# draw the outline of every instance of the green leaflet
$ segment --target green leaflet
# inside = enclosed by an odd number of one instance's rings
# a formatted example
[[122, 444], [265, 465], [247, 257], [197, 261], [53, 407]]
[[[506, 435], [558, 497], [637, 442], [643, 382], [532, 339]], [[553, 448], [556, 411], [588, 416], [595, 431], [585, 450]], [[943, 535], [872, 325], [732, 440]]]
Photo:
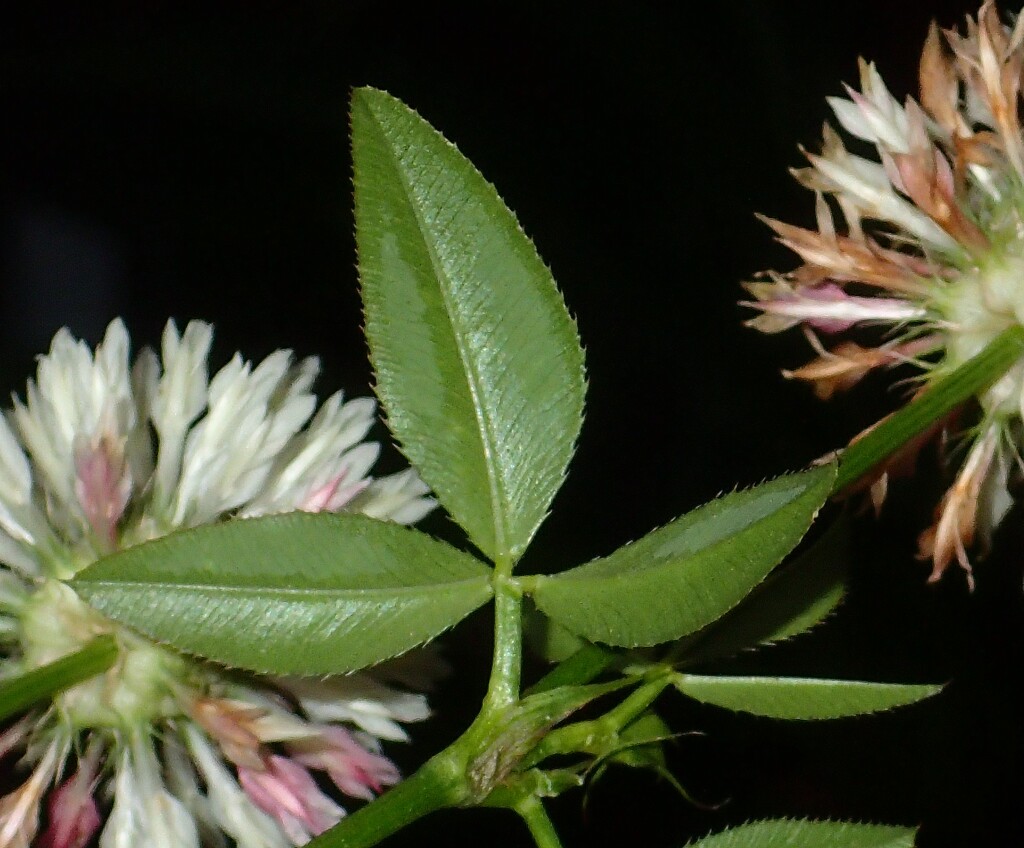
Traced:
[[777, 479], [757, 487], [717, 499], [605, 557], [557, 575], [534, 578], [530, 589], [537, 607], [567, 629], [587, 639], [624, 647], [646, 646], [679, 638], [718, 619], [747, 595], [800, 540], [831, 488], [836, 469], [830, 465]]
[[787, 640], [818, 625], [834, 611], [844, 597], [847, 560], [849, 556], [850, 522], [849, 517], [841, 516], [827, 531], [799, 556], [772, 574], [735, 608], [700, 632], [679, 644], [673, 652], [673, 662], [686, 665], [734, 655], [743, 650]]
[[680, 674], [672, 681], [680, 692], [697, 700], [735, 711], [741, 711], [772, 718], [798, 720], [817, 720], [838, 718], [882, 711], [909, 704], [937, 694], [943, 687], [936, 685], [894, 684], [853, 681], [774, 677], [735, 677]]
[[79, 683], [104, 672], [113, 665], [117, 658], [118, 652], [116, 641], [110, 636], [101, 636], [88, 644], [81, 650], [16, 677], [7, 679], [0, 683], [0, 722], [40, 701], [47, 699]]
[[833, 821], [819, 821], [778, 819], [754, 822], [736, 827], [688, 844], [688, 848], [913, 848], [916, 828]]
[[176, 533], [107, 557], [80, 573], [70, 585], [95, 608], [159, 641], [229, 665], [275, 674], [332, 674], [352, 671], [392, 657], [428, 640], [459, 621], [491, 597], [490, 569], [470, 556], [411, 528], [358, 515], [294, 513], [247, 520], [238, 520]]
[[457, 149], [407, 106], [382, 91], [362, 87], [353, 93], [352, 122], [357, 246], [368, 341], [380, 396], [392, 431], [407, 456], [475, 544], [490, 558], [519, 558], [543, 520], [564, 476], [581, 426], [584, 394], [583, 356], [576, 330], [550, 273], [495, 190]]
[[578, 650], [555, 666], [527, 690], [527, 694], [543, 692], [556, 687], [589, 683], [606, 670], [615, 665], [619, 658], [613, 651], [595, 644], [583, 642]]

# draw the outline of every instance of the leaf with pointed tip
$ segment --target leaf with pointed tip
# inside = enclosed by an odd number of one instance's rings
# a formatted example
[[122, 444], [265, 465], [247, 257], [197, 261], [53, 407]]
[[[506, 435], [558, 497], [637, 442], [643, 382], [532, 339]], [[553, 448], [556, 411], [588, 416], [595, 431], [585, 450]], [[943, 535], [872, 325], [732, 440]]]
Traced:
[[777, 677], [737, 677], [678, 674], [672, 682], [681, 693], [702, 702], [729, 709], [772, 718], [796, 720], [818, 720], [839, 718], [889, 710], [933, 696], [942, 690], [941, 685], [891, 684], [856, 681]]
[[826, 848], [913, 848], [916, 828], [836, 821], [820, 821], [785, 819], [754, 821], [688, 844], [687, 848]]
[[592, 641], [624, 647], [647, 646], [679, 638], [714, 622], [741, 601], [800, 540], [831, 489], [835, 465], [826, 465], [719, 498], [605, 557], [556, 575], [533, 578], [528, 587], [538, 608], [567, 629]]
[[844, 597], [850, 537], [850, 521], [842, 516], [806, 551], [770, 576], [734, 609], [693, 636], [687, 644], [680, 644], [673, 652], [673, 663], [686, 665], [734, 655], [744, 650], [776, 643], [804, 633], [819, 624], [833, 612]]
[[564, 478], [581, 426], [584, 394], [583, 356], [575, 326], [545, 264], [495, 190], [459, 151], [409, 107], [383, 91], [361, 87], [351, 98], [357, 245], [368, 341], [381, 400], [391, 429], [409, 459], [478, 548], [491, 558], [519, 558], [538, 528]]
[[469, 555], [411, 528], [354, 514], [294, 513], [204, 526], [163, 537], [104, 558], [77, 575], [71, 586], [97, 610], [159, 641], [223, 663], [265, 673], [317, 675], [349, 672], [388, 659], [432, 638], [455, 624], [491, 597], [490, 569]]

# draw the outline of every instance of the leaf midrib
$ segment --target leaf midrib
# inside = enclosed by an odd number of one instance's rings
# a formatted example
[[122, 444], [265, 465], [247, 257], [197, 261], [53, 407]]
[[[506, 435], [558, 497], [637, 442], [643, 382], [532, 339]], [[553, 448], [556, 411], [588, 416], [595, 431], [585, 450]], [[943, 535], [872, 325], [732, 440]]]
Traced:
[[[480, 376], [476, 371], [456, 327], [452, 305], [447, 286], [439, 286], [452, 335], [462, 364], [478, 425], [478, 432], [485, 457], [485, 469], [488, 481], [495, 548], [494, 555], [497, 560], [508, 555], [506, 536], [506, 518], [502, 504], [503, 491], [495, 472], [496, 447], [493, 443], [489, 417], [480, 401]], [[450, 277], [444, 270], [440, 259], [424, 234], [431, 231], [421, 215], [401, 161], [390, 144], [386, 142], [384, 146], [393, 162], [408, 205], [416, 221], [420, 235], [433, 269], [439, 280], [450, 283]], [[368, 110], [376, 123], [382, 136], [387, 140], [387, 135], [375, 110], [368, 106]]]
[[203, 583], [187, 583], [156, 581], [133, 581], [87, 580], [74, 585], [89, 595], [91, 587], [112, 588], [123, 593], [127, 591], [153, 590], [200, 593], [214, 592], [221, 595], [266, 597], [271, 596], [312, 596], [319, 599], [350, 597], [396, 596], [422, 594], [426, 592], [446, 592], [466, 587], [487, 586], [489, 582], [488, 574], [452, 581], [393, 587], [384, 587], [341, 589], [325, 587], [295, 588], [259, 586], [231, 586]]
[[[704, 547], [690, 551], [680, 557], [671, 557], [651, 563], [640, 562], [637, 567], [622, 570], [612, 574], [601, 574], [594, 576], [579, 572], [589, 566], [612, 559], [617, 554], [612, 554], [561, 574], [539, 576], [536, 581], [537, 589], [556, 580], [564, 585], [576, 581], [588, 581], [591, 585], [606, 584], [613, 585], [619, 581], [641, 574], [648, 575], [675, 568], [681, 568], [683, 563], [702, 557], [725, 546], [739, 544], [743, 539], [738, 539], [739, 533], [720, 538]], [[777, 511], [759, 519], [745, 528], [741, 533], [745, 533], [777, 515], [783, 510], [791, 506], [805, 494], [806, 490]], [[797, 536], [797, 543], [813, 520], [813, 516], [801, 534]], [[766, 570], [771, 572], [772, 566]]]

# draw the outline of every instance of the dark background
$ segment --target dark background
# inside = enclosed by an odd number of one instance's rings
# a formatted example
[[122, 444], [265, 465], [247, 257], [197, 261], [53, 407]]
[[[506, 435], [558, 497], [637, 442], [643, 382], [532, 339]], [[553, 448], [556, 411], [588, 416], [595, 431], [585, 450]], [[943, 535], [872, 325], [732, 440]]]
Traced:
[[[739, 282], [761, 269], [794, 264], [752, 215], [756, 210], [803, 225], [812, 223], [812, 199], [786, 172], [801, 161], [796, 144], [817, 148], [828, 96], [857, 81], [856, 55], [874, 59], [897, 96], [916, 92], [916, 60], [930, 17], [949, 27], [975, 8], [971, 3], [738, 1], [679, 8], [674, 4], [404, 3], [336, 2], [171, 3], [34, 5], [1, 27], [0, 388], [17, 392], [61, 324], [95, 342], [112, 316], [124, 315], [137, 343], [156, 343], [167, 316], [215, 321], [217, 366], [237, 349], [256, 359], [281, 346], [323, 358], [322, 391], [365, 392], [370, 379], [360, 327], [352, 232], [346, 98], [352, 85], [373, 84], [404, 99], [453, 140], [500, 189], [558, 278], [586, 345], [589, 371], [588, 415], [571, 475], [525, 564], [536, 569], [560, 568], [604, 553], [731, 487], [755, 483], [839, 446], [897, 403], [884, 376], [827, 405], [777, 373], [809, 357], [799, 333], [768, 338], [742, 328]], [[668, 700], [664, 709], [683, 736], [671, 748], [672, 770], [697, 799], [719, 809], [696, 809], [652, 776], [615, 773], [593, 788], [585, 812], [578, 792], [552, 804], [567, 845], [616, 844], [638, 826], [647, 846], [673, 846], [725, 824], [765, 815], [824, 815], [922, 825], [921, 846], [974, 845], [1009, 827], [1008, 846], [1021, 839], [1022, 740], [1017, 696], [1022, 655], [1020, 514], [1014, 511], [969, 596], [959, 573], [930, 588], [913, 543], [942, 492], [943, 478], [929, 454], [917, 479], [899, 484], [882, 520], [857, 522], [850, 598], [838, 618], [810, 639], [731, 668], [884, 680], [953, 682], [940, 698], [887, 717], [790, 726]], [[489, 640], [487, 620], [479, 616], [446, 640], [459, 672], [435, 699], [439, 715], [398, 758], [407, 769], [456, 733], [479, 705]], [[411, 845], [440, 833], [449, 844], [527, 844], [527, 833], [508, 813], [477, 811], [437, 815], [395, 841]]]

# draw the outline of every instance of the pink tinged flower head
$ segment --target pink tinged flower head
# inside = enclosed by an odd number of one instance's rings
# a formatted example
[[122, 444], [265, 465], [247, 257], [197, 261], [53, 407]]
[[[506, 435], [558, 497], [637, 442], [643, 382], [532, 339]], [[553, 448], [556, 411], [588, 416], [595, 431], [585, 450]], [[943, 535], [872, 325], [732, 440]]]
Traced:
[[859, 323], [912, 321], [924, 318], [927, 313], [923, 307], [900, 299], [850, 296], [836, 283], [825, 283], [813, 286], [795, 287], [782, 278], [770, 283], [746, 283], [745, 288], [755, 297], [754, 301], [741, 302], [742, 305], [758, 309], [762, 314], [746, 324], [766, 333], [779, 332], [801, 324], [829, 334], [842, 332]]
[[333, 826], [345, 815], [344, 810], [322, 792], [306, 768], [288, 757], [273, 754], [265, 759], [261, 769], [242, 767], [238, 771], [240, 785], [255, 805], [276, 820], [294, 845], [299, 846]]
[[[903, 363], [919, 371], [913, 384], [922, 391], [966, 362], [1010, 326], [1024, 326], [1024, 132], [1020, 119], [1024, 62], [1024, 14], [1004, 24], [993, 2], [985, 2], [961, 32], [931, 26], [919, 60], [919, 96], [899, 99], [890, 92], [874, 64], [860, 61], [859, 87], [847, 86], [845, 96], [829, 98], [839, 129], [826, 125], [820, 150], [805, 153], [809, 165], [793, 172], [800, 183], [815, 193], [815, 229], [764, 219], [781, 243], [792, 250], [802, 263], [787, 273], [770, 272], [746, 286], [753, 297], [744, 304], [760, 313], [747, 324], [765, 333], [800, 327], [810, 340], [818, 357], [784, 375], [809, 382], [822, 399], [852, 387], [873, 369]], [[981, 414], [963, 466], [937, 511], [935, 525], [920, 538], [920, 552], [932, 561], [934, 580], [955, 560], [969, 575], [971, 542], [982, 542], [1008, 508], [1007, 479], [1024, 450], [1024, 368], [1020, 363], [977, 397]], [[876, 505], [883, 499], [888, 475], [874, 480], [871, 489]], [[854, 334], [867, 324], [876, 327], [873, 344], [865, 345]], [[816, 334], [841, 335], [825, 349]]]
[[256, 723], [265, 711], [256, 706], [220, 698], [197, 698], [190, 708], [190, 713], [196, 724], [204, 729], [216, 742], [227, 758], [235, 765], [259, 770], [263, 765], [263, 754], [262, 741]]
[[85, 848], [100, 828], [101, 819], [94, 795], [98, 779], [101, 748], [94, 743], [81, 762], [76, 773], [61, 784], [49, 797], [47, 805], [49, 817], [49, 824], [40, 841], [39, 848]]
[[76, 472], [75, 493], [83, 513], [96, 538], [106, 550], [113, 550], [117, 543], [117, 526], [128, 504], [132, 491], [132, 479], [124, 458], [123, 448], [114, 443], [113, 438], [103, 434], [95, 443], [81, 438], [75, 438], [74, 459]]
[[[69, 689], [0, 732], [0, 772], [19, 758], [31, 770], [27, 781], [0, 800], [0, 848], [184, 848], [235, 843], [246, 848], [287, 848], [332, 825], [343, 813], [289, 753], [289, 746], [323, 736], [327, 724], [345, 722], [372, 734], [364, 742], [328, 733], [317, 755], [338, 784], [361, 796], [398, 778], [393, 766], [376, 752], [377, 739], [406, 739], [402, 724], [426, 716], [424, 696], [399, 692], [378, 682], [364, 686], [329, 716], [314, 718], [274, 680], [235, 677], [129, 633], [85, 605], [63, 582], [101, 556], [163, 535], [180, 527], [300, 509], [356, 512], [409, 524], [435, 507], [426, 487], [412, 469], [375, 480], [371, 474], [381, 446], [366, 440], [377, 410], [373, 400], [334, 394], [319, 407], [312, 388], [320, 363], [281, 350], [254, 364], [237, 355], [219, 371], [208, 367], [213, 328], [193, 320], [182, 331], [168, 321], [159, 354], [144, 348], [132, 362], [126, 328], [116, 319], [95, 349], [60, 330], [14, 409], [0, 415], [0, 635], [5, 645], [0, 677], [30, 669], [81, 649], [101, 633], [117, 636], [119, 659], [106, 673]], [[312, 704], [330, 701], [333, 688], [314, 680], [304, 689]], [[43, 805], [47, 811], [45, 832], [37, 839]], [[72, 751], [86, 751], [73, 768]]]
[[394, 764], [387, 758], [368, 750], [350, 733], [342, 727], [326, 726], [315, 736], [290, 743], [287, 747], [290, 754], [295, 761], [308, 768], [326, 772], [340, 791], [352, 797], [370, 800], [384, 788], [398, 782], [400, 774]]
[[28, 779], [19, 787], [0, 799], [0, 848], [30, 848], [39, 826], [39, 814], [42, 797], [49, 787], [64, 755], [64, 746], [61, 741], [55, 739], [50, 744]]

